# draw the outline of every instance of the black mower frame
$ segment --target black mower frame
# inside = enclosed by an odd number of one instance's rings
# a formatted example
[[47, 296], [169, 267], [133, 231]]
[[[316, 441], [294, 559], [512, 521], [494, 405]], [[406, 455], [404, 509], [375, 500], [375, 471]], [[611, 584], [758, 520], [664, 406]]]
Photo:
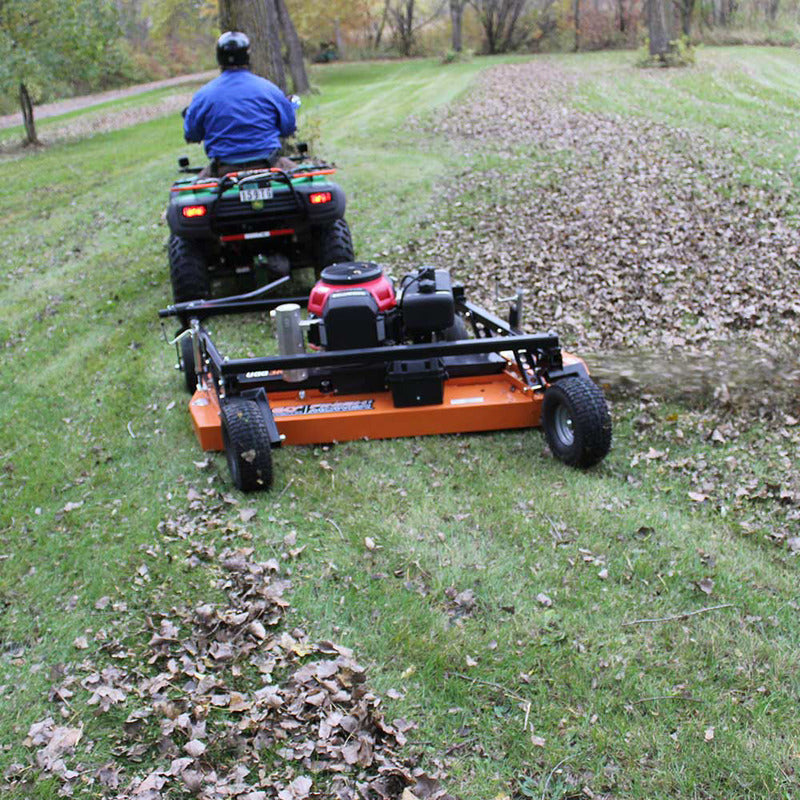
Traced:
[[[250, 299], [251, 294], [265, 294], [288, 280], [283, 278], [248, 295], [213, 300], [197, 300], [171, 305], [159, 311], [161, 319], [175, 317], [182, 323], [176, 341], [185, 336], [192, 335], [195, 366], [202, 363], [202, 374], [210, 374], [221, 403], [236, 397], [255, 401], [261, 410], [273, 447], [280, 447], [281, 441], [268, 399], [268, 391], [325, 389], [326, 375], [323, 368], [352, 368], [355, 374], [359, 368], [376, 365], [388, 366], [391, 362], [493, 353], [512, 352], [524, 383], [533, 390], [568, 376], [589, 377], [583, 363], [571, 363], [565, 369], [558, 335], [554, 332], [525, 334], [516, 327], [517, 307], [511, 305], [508, 322], [467, 300], [462, 286], [453, 287], [456, 314], [470, 322], [475, 338], [417, 344], [405, 344], [301, 354], [232, 359], [223, 355], [214, 343], [210, 333], [202, 324], [203, 320], [219, 316], [270, 311], [285, 303], [295, 303], [304, 307], [308, 300], [308, 294], [290, 297]], [[307, 380], [287, 382], [281, 377], [282, 370], [308, 370]]]

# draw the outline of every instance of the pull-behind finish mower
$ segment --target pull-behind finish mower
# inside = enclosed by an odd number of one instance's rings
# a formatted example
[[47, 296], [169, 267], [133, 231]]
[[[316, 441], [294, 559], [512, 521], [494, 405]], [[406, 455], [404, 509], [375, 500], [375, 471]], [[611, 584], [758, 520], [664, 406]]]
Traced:
[[[466, 300], [462, 286], [452, 286], [448, 271], [424, 267], [402, 279], [397, 288], [376, 263], [345, 263], [329, 266], [308, 296], [276, 299], [251, 299], [252, 295], [178, 304], [159, 313], [180, 318], [182, 331], [176, 339], [187, 388], [192, 394], [190, 410], [195, 431], [203, 450], [225, 450], [234, 485], [245, 491], [269, 488], [273, 480], [271, 448], [286, 445], [535, 427], [541, 425], [553, 454], [568, 465], [586, 469], [602, 460], [611, 446], [611, 419], [602, 392], [590, 379], [583, 360], [562, 351], [554, 333], [524, 334], [519, 330], [519, 307], [512, 306], [508, 323]], [[218, 351], [202, 321], [213, 316], [273, 310], [280, 355], [230, 360]], [[307, 304], [308, 319], [301, 319], [301, 304]], [[305, 353], [306, 340], [316, 352]]]
[[[277, 277], [301, 270], [313, 270], [315, 279], [323, 267], [339, 261], [352, 261], [354, 257], [351, 235], [345, 218], [345, 192], [330, 179], [336, 170], [330, 166], [313, 163], [298, 155], [293, 170], [269, 168], [230, 173], [218, 178], [187, 178], [173, 183], [166, 217], [171, 231], [168, 249], [173, 298], [176, 303], [209, 297], [213, 278], [235, 277], [239, 284], [253, 288]], [[179, 163], [183, 172], [195, 172], [184, 157]]]

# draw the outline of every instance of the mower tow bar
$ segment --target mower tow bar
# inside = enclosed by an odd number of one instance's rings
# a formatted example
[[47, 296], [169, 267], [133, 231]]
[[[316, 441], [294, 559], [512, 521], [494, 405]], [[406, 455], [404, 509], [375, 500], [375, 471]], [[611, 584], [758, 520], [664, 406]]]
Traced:
[[291, 278], [287, 275], [282, 277], [251, 292], [243, 294], [207, 300], [193, 300], [171, 305], [159, 311], [159, 317], [180, 316], [193, 311], [199, 311], [229, 303], [244, 301], [261, 297], [285, 283]]

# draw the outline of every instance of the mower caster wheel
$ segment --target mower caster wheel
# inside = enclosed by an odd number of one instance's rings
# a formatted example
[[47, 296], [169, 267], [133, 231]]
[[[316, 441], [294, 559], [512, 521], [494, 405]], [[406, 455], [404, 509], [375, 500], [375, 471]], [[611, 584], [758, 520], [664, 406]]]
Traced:
[[256, 402], [239, 398], [231, 398], [224, 403], [221, 408], [222, 436], [228, 465], [234, 485], [243, 492], [247, 492], [270, 489], [272, 483], [272, 462], [271, 445], [265, 420]]
[[567, 377], [549, 386], [545, 391], [542, 414], [542, 424], [547, 442], [554, 456], [567, 465], [580, 468], [588, 468], [600, 462], [610, 450], [612, 435], [611, 418], [604, 395], [594, 382], [585, 377]]
[[168, 250], [173, 297], [175, 303], [207, 298], [210, 293], [210, 289], [206, 256], [201, 245], [197, 242], [174, 235], [170, 235]]
[[183, 374], [186, 389], [190, 395], [193, 395], [197, 388], [198, 376], [195, 368], [194, 349], [192, 338], [191, 336], [186, 336], [180, 340], [180, 368]]

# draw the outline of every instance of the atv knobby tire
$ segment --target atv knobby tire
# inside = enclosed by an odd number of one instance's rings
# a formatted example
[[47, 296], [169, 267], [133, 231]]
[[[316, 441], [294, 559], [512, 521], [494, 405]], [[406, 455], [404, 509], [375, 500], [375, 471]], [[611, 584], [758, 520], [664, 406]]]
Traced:
[[248, 492], [269, 489], [273, 482], [271, 445], [265, 420], [256, 402], [239, 398], [231, 398], [221, 406], [222, 433], [226, 456], [232, 480], [235, 486], [243, 492]]
[[611, 417], [603, 393], [591, 379], [580, 377], [567, 377], [549, 386], [545, 391], [542, 414], [542, 424], [547, 442], [554, 456], [569, 466], [587, 468], [599, 463], [610, 450], [612, 435]]
[[174, 302], [177, 303], [206, 298], [210, 295], [210, 287], [207, 262], [202, 246], [198, 243], [172, 234], [170, 238], [168, 248], [170, 271]]
[[317, 242], [319, 263], [317, 272], [319, 272], [324, 268], [333, 264], [351, 262], [355, 260], [351, 234], [346, 220], [340, 219], [319, 229]]

